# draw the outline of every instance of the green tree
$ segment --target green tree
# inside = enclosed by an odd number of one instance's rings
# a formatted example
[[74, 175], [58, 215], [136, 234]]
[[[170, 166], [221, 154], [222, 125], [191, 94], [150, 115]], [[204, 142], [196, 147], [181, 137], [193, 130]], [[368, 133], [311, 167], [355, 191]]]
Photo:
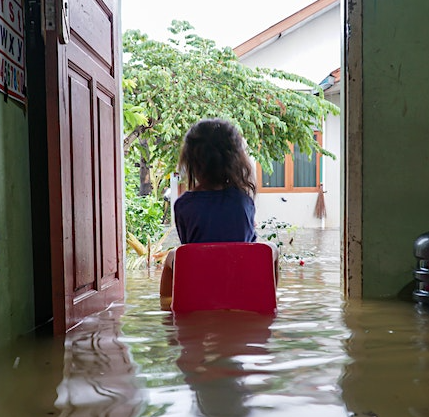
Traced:
[[[188, 22], [173, 21], [170, 30], [173, 36], [167, 43], [152, 40], [137, 30], [128, 30], [123, 36], [124, 66], [124, 125], [127, 136], [124, 142], [125, 154], [134, 146], [139, 146], [141, 158], [140, 165], [142, 182], [148, 184], [150, 168], [154, 160], [162, 160], [165, 164], [165, 174], [174, 172], [183, 136], [191, 125], [202, 118], [219, 117], [231, 121], [239, 130], [247, 141], [249, 153], [261, 164], [264, 170], [272, 171], [272, 160], [281, 161], [290, 151], [290, 144], [298, 144], [301, 151], [311, 156], [313, 149], [325, 155], [334, 156], [321, 148], [313, 138], [313, 130], [322, 130], [323, 118], [329, 113], [338, 114], [339, 110], [336, 106], [324, 99], [323, 92], [319, 85], [305, 78], [279, 70], [262, 68], [252, 69], [240, 63], [232, 48], [216, 49], [214, 41], [202, 38], [191, 32], [193, 28]], [[280, 83], [289, 81], [299, 82], [308, 92], [279, 87]], [[140, 188], [141, 195], [149, 194], [143, 183]]]

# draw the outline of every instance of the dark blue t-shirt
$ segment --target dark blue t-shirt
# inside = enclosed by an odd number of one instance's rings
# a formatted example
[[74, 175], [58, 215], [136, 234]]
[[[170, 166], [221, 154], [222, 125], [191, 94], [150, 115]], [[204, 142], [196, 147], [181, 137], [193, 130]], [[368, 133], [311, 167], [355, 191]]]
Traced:
[[256, 241], [256, 234], [254, 226], [255, 207], [252, 198], [242, 191], [236, 188], [231, 187], [222, 190], [202, 191], [198, 191], [186, 192], [178, 198], [174, 206], [176, 226], [181, 243], [226, 242], [252, 242]]

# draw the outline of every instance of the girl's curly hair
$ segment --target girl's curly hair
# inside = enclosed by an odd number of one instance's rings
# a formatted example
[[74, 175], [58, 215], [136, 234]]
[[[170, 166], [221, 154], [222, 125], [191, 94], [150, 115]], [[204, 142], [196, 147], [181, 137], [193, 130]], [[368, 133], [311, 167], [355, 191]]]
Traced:
[[244, 140], [238, 131], [230, 122], [217, 118], [212, 119], [204, 119], [198, 122], [189, 129], [185, 136], [183, 145], [179, 160], [179, 170], [187, 177], [189, 189], [194, 189], [197, 182], [206, 184], [210, 187], [235, 187], [242, 190], [252, 197], [256, 194], [256, 187], [251, 163], [244, 147]]

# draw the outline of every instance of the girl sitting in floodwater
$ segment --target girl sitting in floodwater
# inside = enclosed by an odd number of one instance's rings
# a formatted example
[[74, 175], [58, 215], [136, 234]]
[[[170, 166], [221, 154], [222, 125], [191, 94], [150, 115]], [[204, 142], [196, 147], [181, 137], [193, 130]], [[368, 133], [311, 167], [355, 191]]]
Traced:
[[[179, 170], [187, 179], [189, 190], [179, 197], [174, 206], [176, 227], [181, 243], [228, 242], [255, 242], [257, 237], [254, 224], [255, 210], [254, 199], [256, 187], [251, 163], [245, 149], [244, 141], [236, 128], [230, 122], [220, 119], [203, 119], [191, 127], [185, 136], [184, 143], [179, 160]], [[167, 256], [161, 278], [160, 286], [161, 306], [162, 310], [169, 310], [172, 296], [174, 249]], [[273, 255], [277, 280], [277, 249], [273, 246]]]

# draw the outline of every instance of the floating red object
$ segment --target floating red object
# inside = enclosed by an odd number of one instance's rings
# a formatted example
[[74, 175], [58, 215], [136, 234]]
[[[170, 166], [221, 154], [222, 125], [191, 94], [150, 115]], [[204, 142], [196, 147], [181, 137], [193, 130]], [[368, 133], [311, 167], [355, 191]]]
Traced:
[[173, 313], [181, 313], [202, 310], [234, 309], [258, 312], [264, 314], [272, 314], [276, 312], [276, 291], [274, 266], [271, 247], [263, 243], [251, 243], [227, 242], [225, 243], [193, 243], [180, 246], [176, 251], [174, 266], [172, 309]]

